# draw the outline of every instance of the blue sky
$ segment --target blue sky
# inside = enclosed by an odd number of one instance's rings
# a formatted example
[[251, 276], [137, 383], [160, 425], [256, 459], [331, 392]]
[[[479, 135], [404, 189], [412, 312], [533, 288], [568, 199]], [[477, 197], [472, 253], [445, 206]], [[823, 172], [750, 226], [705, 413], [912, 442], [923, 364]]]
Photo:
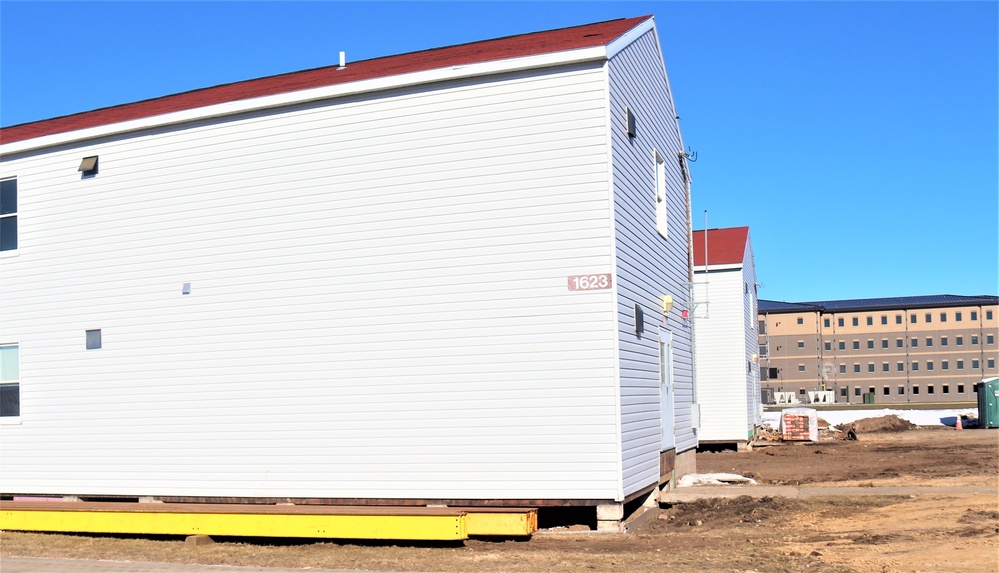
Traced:
[[6, 126], [240, 80], [334, 64], [341, 49], [354, 60], [630, 16], [655, 14], [685, 141], [699, 156], [692, 168], [694, 228], [702, 228], [706, 209], [709, 227], [750, 226], [762, 298], [791, 301], [938, 294], [998, 294], [999, 283], [999, 3], [995, 2], [501, 2], [162, 2], [22, 2], [0, 1], [0, 125]]

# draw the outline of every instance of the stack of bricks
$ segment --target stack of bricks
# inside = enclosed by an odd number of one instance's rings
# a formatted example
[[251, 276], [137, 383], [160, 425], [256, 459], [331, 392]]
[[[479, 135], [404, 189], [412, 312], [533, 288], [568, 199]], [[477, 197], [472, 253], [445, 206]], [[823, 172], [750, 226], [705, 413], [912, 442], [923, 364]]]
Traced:
[[786, 441], [810, 441], [810, 436], [809, 417], [805, 415], [783, 414], [783, 432], [782, 439]]

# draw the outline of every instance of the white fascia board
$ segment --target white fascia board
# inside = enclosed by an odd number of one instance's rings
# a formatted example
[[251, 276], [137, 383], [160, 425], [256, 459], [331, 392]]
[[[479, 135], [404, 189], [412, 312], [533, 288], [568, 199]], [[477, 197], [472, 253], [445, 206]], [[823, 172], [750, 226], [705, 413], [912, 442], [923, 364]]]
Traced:
[[655, 26], [654, 17], [651, 17], [633, 28], [606, 46], [607, 59], [612, 58], [640, 37], [650, 30], [654, 30]]
[[695, 273], [702, 273], [706, 271], [704, 270], [711, 271], [739, 270], [744, 267], [741, 263], [736, 263], [732, 264], [709, 264], [706, 270], [705, 265], [695, 265], [694, 268]]
[[608, 59], [608, 45], [458, 66], [453, 66], [352, 82], [206, 106], [122, 122], [34, 138], [0, 145], [0, 155], [12, 154], [151, 128], [248, 112], [364, 93], [473, 77], [558, 66], [582, 62]]

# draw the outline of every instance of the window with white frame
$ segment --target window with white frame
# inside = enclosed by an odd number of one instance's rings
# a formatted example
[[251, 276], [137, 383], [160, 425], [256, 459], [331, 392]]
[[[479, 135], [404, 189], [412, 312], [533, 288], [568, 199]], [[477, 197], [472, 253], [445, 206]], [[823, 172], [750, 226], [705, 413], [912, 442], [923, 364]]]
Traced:
[[19, 344], [0, 344], [0, 417], [7, 418], [20, 416], [20, 393], [19, 389], [20, 383]]
[[663, 157], [656, 151], [654, 155], [655, 161], [655, 194], [656, 216], [656, 228], [658, 232], [663, 238], [667, 238], [668, 226], [668, 209], [666, 163]]
[[17, 178], [0, 179], [0, 251], [15, 251], [18, 247]]

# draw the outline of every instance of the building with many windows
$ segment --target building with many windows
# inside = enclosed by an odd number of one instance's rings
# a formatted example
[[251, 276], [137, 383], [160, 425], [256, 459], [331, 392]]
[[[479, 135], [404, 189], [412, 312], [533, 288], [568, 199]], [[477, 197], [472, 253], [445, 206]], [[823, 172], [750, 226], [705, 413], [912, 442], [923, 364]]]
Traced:
[[833, 402], [854, 403], [966, 402], [975, 400], [975, 383], [985, 377], [997, 375], [999, 324], [999, 296], [926, 296], [791, 303], [759, 300], [759, 332], [761, 384], [771, 403]]

